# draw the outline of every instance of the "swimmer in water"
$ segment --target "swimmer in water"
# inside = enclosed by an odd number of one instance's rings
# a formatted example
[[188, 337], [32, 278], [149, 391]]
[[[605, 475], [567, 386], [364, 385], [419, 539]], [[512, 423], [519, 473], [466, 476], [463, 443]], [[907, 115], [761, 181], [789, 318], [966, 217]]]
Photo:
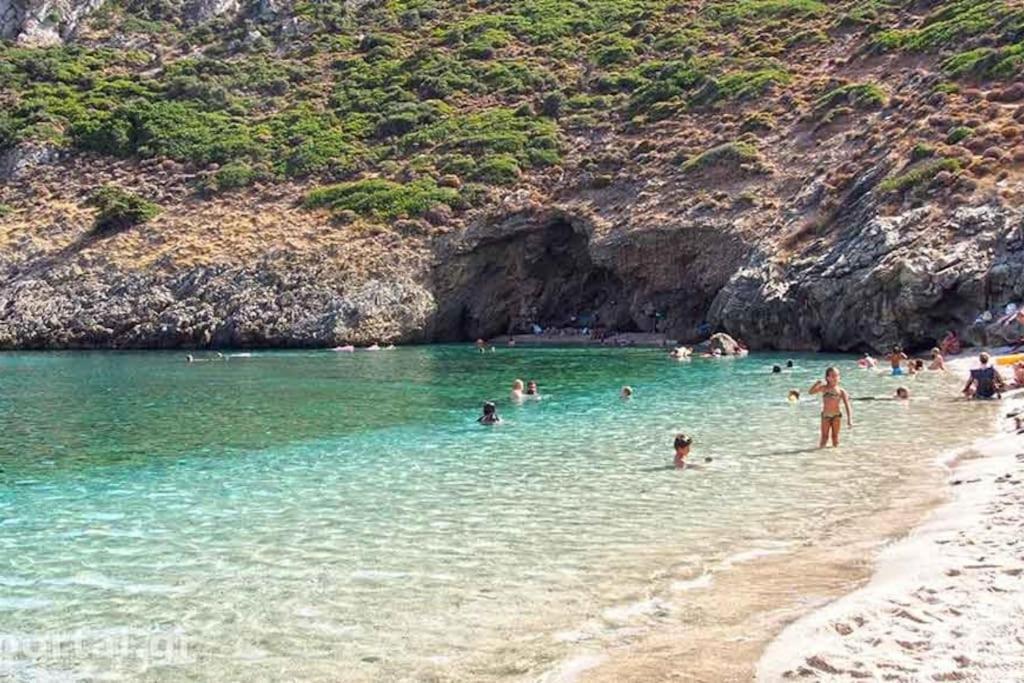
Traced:
[[540, 398], [537, 382], [532, 380], [527, 383], [525, 394], [531, 398], [536, 399]]
[[[685, 461], [689, 454], [692, 443], [692, 438], [682, 432], [675, 436], [674, 443], [674, 466], [678, 469], [682, 469], [688, 467]], [[697, 467], [694, 465], [689, 465], [689, 467]]]
[[771, 369], [771, 373], [774, 374], [781, 374], [782, 370], [781, 366], [777, 365], [773, 365]]
[[896, 389], [895, 396], [896, 400], [910, 400], [910, 394], [909, 389], [903, 386], [901, 386]]
[[511, 392], [511, 396], [512, 400], [517, 401], [523, 400], [524, 396], [524, 382], [520, 379], [514, 380]]
[[929, 370], [938, 371], [946, 371], [946, 368], [942, 354], [939, 348], [936, 347], [931, 350], [931, 362], [928, 367]]
[[794, 367], [794, 361], [792, 360], [787, 360], [786, 363], [786, 368], [789, 369], [793, 369]]
[[633, 389], [629, 386], [623, 386], [620, 393], [620, 397], [624, 400], [632, 399], [633, 393]]
[[497, 415], [496, 406], [493, 402], [488, 401], [483, 404], [483, 414], [478, 418], [477, 422], [486, 425], [491, 425], [498, 424], [503, 420]]
[[795, 389], [791, 389], [788, 393], [787, 400], [792, 403], [796, 403], [800, 401], [800, 392]]
[[192, 363], [196, 360], [192, 354], [187, 354], [186, 358], [186, 362], [188, 363]]
[[847, 413], [847, 423], [849, 427], [853, 427], [852, 410], [848, 393], [840, 385], [840, 374], [837, 368], [830, 367], [826, 370], [824, 383], [820, 380], [816, 381], [810, 390], [810, 394], [822, 394], [822, 402], [821, 424], [819, 448], [824, 448], [831, 437], [833, 447], [839, 447], [839, 439], [843, 416], [842, 408], [845, 406]]

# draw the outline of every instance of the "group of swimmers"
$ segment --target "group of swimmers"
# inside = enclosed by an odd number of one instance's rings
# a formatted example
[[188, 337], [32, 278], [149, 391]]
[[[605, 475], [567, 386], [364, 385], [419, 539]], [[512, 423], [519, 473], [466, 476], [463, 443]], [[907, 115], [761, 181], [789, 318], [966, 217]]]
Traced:
[[[514, 402], [521, 402], [527, 400], [540, 400], [540, 395], [537, 382], [532, 380], [524, 384], [523, 380], [519, 379], [514, 379], [510, 396]], [[492, 401], [488, 401], [483, 404], [482, 414], [477, 421], [481, 424], [492, 425], [501, 423], [503, 419], [498, 415], [496, 404]]]

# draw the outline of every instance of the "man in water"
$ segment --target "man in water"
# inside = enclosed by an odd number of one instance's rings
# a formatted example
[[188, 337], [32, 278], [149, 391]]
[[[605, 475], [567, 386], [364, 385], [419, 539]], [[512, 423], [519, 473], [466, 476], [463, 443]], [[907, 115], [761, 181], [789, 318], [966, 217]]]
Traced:
[[493, 425], [498, 424], [503, 420], [497, 415], [496, 406], [492, 401], [488, 401], [483, 404], [483, 414], [477, 419], [478, 423], [486, 425]]
[[1004, 380], [994, 366], [990, 365], [990, 358], [988, 353], [982, 352], [979, 356], [980, 367], [970, 370], [970, 376], [963, 390], [964, 395], [968, 398], [983, 399], [1001, 398], [1001, 392], [1005, 387]]
[[901, 386], [896, 389], [895, 396], [897, 400], [909, 400], [910, 396], [909, 388]]
[[899, 345], [895, 345], [889, 357], [893, 376], [898, 376], [904, 374], [901, 365], [902, 362], [908, 360], [908, 356], [904, 353]]
[[527, 384], [525, 395], [529, 396], [533, 398], [539, 398], [538, 386], [536, 381], [530, 380]]

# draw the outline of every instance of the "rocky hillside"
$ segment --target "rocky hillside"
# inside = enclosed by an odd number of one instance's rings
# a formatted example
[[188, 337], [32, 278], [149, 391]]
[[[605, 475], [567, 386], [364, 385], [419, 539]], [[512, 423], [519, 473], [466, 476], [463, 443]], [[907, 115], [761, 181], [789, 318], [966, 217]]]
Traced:
[[0, 0], [0, 348], [272, 346], [462, 339], [580, 321], [622, 331], [657, 329], [690, 341], [704, 320], [760, 348], [831, 349], [930, 344], [949, 327], [966, 332], [980, 311], [1024, 298], [1024, 4], [1016, 0], [837, 0]]

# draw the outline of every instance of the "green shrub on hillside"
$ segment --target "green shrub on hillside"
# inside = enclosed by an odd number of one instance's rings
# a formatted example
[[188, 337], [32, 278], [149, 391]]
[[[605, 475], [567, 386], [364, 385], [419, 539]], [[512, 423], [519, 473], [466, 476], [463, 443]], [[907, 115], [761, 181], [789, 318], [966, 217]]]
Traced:
[[861, 84], [851, 83], [833, 89], [822, 96], [815, 102], [814, 107], [816, 113], [819, 118], [827, 118], [830, 112], [840, 107], [848, 107], [854, 109], [869, 111], [885, 106], [887, 99], [885, 92], [876, 84], [869, 83]]
[[94, 233], [102, 235], [109, 234], [144, 223], [158, 215], [160, 210], [157, 205], [131, 192], [112, 185], [105, 185], [90, 196], [86, 204], [98, 208], [94, 224]]
[[743, 165], [752, 165], [760, 169], [763, 164], [761, 154], [753, 143], [745, 141], [732, 141], [707, 150], [685, 161], [681, 167], [681, 171], [689, 173], [705, 169], [713, 166], [724, 165], [738, 166]]
[[418, 216], [437, 204], [454, 205], [458, 200], [458, 194], [454, 189], [438, 187], [434, 180], [424, 179], [404, 184], [382, 179], [369, 179], [342, 183], [313, 190], [305, 197], [304, 206], [308, 208], [325, 207], [336, 213], [344, 210], [379, 219], [392, 219], [402, 216]]
[[901, 193], [931, 181], [937, 174], [943, 171], [956, 172], [960, 170], [961, 166], [959, 160], [950, 158], [941, 158], [922, 163], [901, 174], [887, 178], [878, 184], [879, 191], [885, 193]]
[[958, 126], [953, 128], [948, 132], [946, 140], [947, 144], [956, 144], [969, 137], [975, 132], [972, 128], [965, 126]]

